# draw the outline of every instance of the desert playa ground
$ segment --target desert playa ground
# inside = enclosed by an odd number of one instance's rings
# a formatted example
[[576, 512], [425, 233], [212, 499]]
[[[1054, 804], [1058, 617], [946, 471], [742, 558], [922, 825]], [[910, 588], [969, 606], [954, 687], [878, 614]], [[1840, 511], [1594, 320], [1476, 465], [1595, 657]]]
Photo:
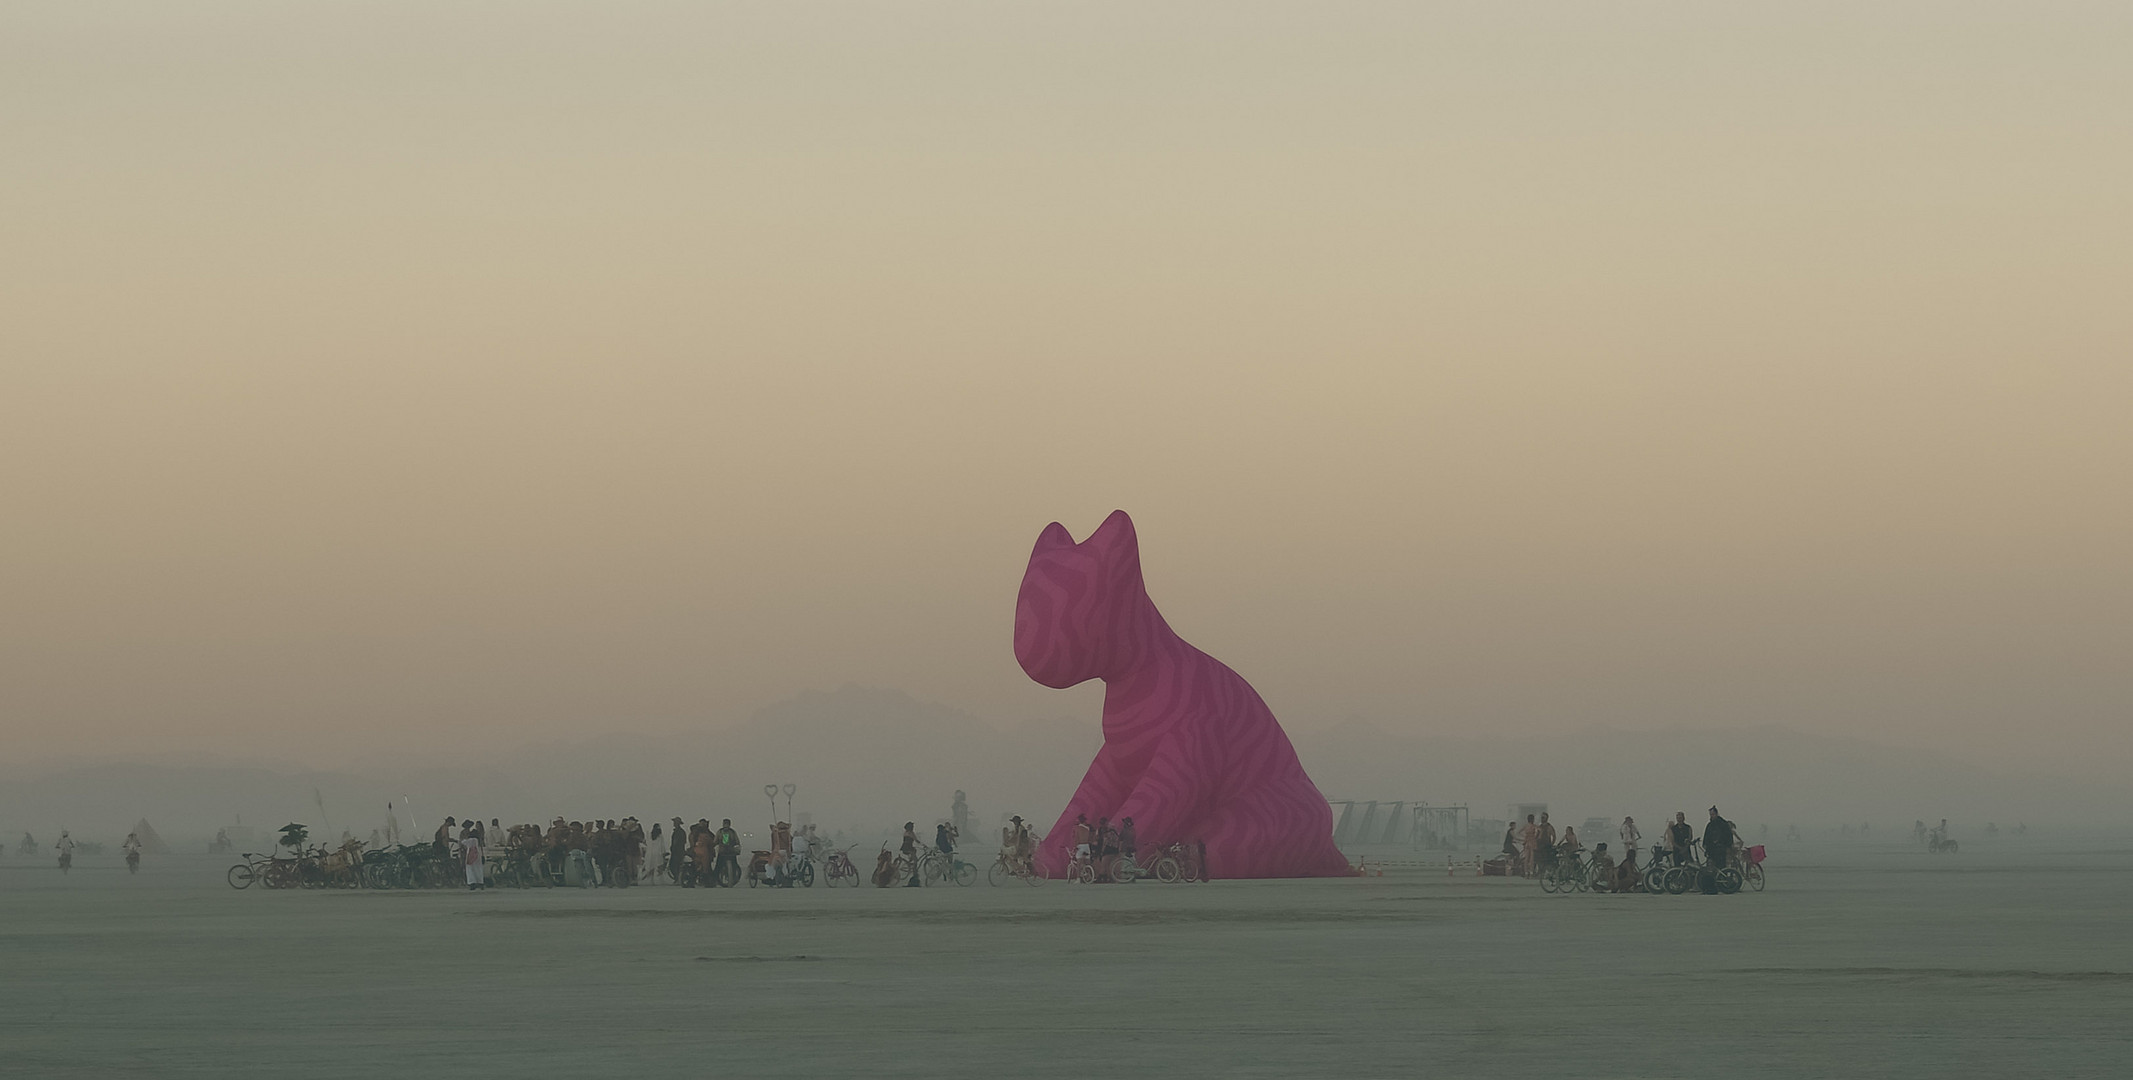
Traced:
[[129, 878], [114, 858], [84, 860], [65, 878], [43, 861], [0, 860], [0, 1072], [23, 1076], [1125, 1076], [2133, 1076], [2133, 845], [2004, 839], [1947, 858], [1893, 843], [1773, 845], [1769, 890], [1735, 897], [1549, 896], [1529, 882], [1407, 871], [1367, 879], [1167, 885], [827, 890], [572, 890], [406, 893], [231, 891], [219, 857], [166, 857]]

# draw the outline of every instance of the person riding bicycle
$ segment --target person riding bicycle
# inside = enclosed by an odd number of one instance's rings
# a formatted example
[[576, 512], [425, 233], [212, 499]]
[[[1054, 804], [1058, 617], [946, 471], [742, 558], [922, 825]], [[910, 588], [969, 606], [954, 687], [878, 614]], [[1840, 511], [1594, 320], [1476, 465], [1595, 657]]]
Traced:
[[937, 825], [936, 830], [935, 847], [941, 854], [952, 856], [954, 849], [954, 842], [958, 832], [951, 823], [944, 821]]
[[1019, 815], [1014, 815], [1011, 819], [1010, 847], [1016, 864], [1025, 874], [1030, 869], [1034, 846], [1033, 838], [1029, 827]]
[[67, 831], [63, 829], [59, 839], [53, 846], [58, 855], [58, 865], [64, 873], [70, 869], [76, 844], [71, 838]]
[[143, 846], [136, 833], [129, 832], [121, 847], [129, 873], [137, 871], [141, 856]]

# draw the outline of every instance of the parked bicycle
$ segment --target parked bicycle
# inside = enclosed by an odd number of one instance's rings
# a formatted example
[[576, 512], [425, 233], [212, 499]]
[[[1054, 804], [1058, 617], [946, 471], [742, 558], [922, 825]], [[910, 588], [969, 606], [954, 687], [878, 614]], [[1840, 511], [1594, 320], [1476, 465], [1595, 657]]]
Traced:
[[955, 885], [967, 887], [975, 883], [977, 873], [976, 866], [962, 859], [958, 854], [942, 852], [929, 845], [921, 845], [920, 866], [922, 880], [929, 884], [938, 881], [953, 881]]
[[1183, 853], [1182, 845], [1174, 843], [1158, 850], [1150, 856], [1146, 866], [1140, 865], [1135, 854], [1122, 854], [1117, 861], [1113, 873], [1114, 880], [1120, 883], [1131, 883], [1142, 877], [1152, 877], [1162, 883], [1171, 884], [1179, 882], [1183, 877], [1181, 857]]
[[828, 887], [837, 887], [847, 885], [856, 887], [862, 883], [864, 879], [849, 856], [850, 847], [830, 853], [825, 859], [823, 865], [823, 876]]
[[1041, 863], [1034, 858], [1023, 859], [1010, 850], [1004, 849], [998, 853], [987, 875], [989, 884], [996, 887], [1011, 879], [1018, 879], [1033, 887], [1044, 885], [1049, 879]]
[[1590, 890], [1591, 872], [1580, 851], [1559, 856], [1541, 871], [1540, 883], [1544, 892], [1564, 894]]

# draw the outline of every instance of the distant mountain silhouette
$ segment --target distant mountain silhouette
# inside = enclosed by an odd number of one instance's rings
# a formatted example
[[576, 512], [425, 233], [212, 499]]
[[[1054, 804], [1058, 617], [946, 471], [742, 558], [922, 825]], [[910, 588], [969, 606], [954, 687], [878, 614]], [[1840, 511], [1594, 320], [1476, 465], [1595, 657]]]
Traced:
[[1389, 733], [1367, 722], [1354, 720], [1295, 738], [1305, 762], [1329, 798], [1426, 799], [1434, 803], [1466, 802], [1477, 817], [1502, 818], [1511, 800], [1547, 802], [1556, 818], [1578, 824], [1589, 816], [1650, 822], [1680, 810], [1699, 820], [1713, 803], [1737, 823], [1824, 824], [1869, 822], [1888, 827], [1941, 816], [1980, 822], [2118, 820], [2118, 796], [2098, 788], [1986, 769], [1929, 749], [1900, 747], [1766, 726], [1732, 729], [1625, 731], [1594, 728], [1566, 737], [1408, 737]]

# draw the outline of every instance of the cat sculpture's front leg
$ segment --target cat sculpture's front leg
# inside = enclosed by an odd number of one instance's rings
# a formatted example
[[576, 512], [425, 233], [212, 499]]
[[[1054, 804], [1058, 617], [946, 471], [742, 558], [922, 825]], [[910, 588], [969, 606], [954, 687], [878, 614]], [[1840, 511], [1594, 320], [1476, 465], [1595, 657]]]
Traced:
[[1176, 732], [1166, 736], [1112, 816], [1114, 824], [1130, 817], [1134, 822], [1137, 841], [1147, 847], [1199, 838], [1189, 834], [1208, 814], [1219, 777], [1215, 771], [1218, 760], [1197, 733]]
[[1121, 755], [1108, 743], [1099, 750], [1066, 808], [1040, 845], [1040, 858], [1049, 872], [1060, 875], [1064, 872], [1073, 847], [1073, 830], [1078, 818], [1085, 817], [1092, 831], [1102, 817], [1111, 817], [1115, 823], [1118, 817], [1112, 812], [1132, 789], [1138, 775], [1121, 761]]

